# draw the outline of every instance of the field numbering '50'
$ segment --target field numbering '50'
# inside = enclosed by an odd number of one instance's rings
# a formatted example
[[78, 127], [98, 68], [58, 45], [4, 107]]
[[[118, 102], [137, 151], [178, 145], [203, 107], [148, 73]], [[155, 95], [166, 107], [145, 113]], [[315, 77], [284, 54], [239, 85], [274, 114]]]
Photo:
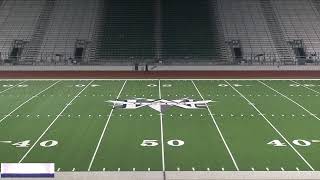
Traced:
[[[143, 141], [140, 145], [144, 147], [154, 147], [159, 145], [159, 144], [158, 140], [143, 140]], [[184, 141], [180, 140], [171, 140], [167, 141], [167, 144], [174, 147], [178, 147], [184, 145]]]
[[[45, 140], [47, 141], [43, 141], [38, 144], [42, 147], [49, 148], [47, 147], [52, 147], [58, 145], [58, 141], [52, 140]], [[31, 140], [26, 140], [24, 141], [13, 143], [10, 145], [20, 148], [26, 148], [30, 146], [31, 144]], [[8, 142], [10, 142], [9, 140]]]

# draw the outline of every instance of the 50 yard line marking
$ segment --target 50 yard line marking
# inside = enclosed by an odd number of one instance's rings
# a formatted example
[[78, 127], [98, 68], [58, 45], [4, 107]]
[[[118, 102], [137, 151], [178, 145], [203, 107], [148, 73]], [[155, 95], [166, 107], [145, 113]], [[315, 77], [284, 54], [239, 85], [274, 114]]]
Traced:
[[[162, 170], [164, 173], [166, 169], [165, 168], [165, 160], [164, 145], [164, 141], [163, 126], [163, 115], [161, 111], [160, 114], [160, 119], [161, 127], [160, 125], [161, 135], [161, 146], [162, 162]], [[159, 84], [159, 99], [162, 99], [161, 90], [161, 81], [160, 79], [158, 80]], [[166, 179], [165, 176], [164, 179]]]
[[93, 81], [93, 80], [85, 86], [74, 98], [70, 101], [56, 117], [46, 129], [35, 142], [31, 147], [24, 155], [20, 160], [19, 163], [21, 163], [31, 151], [35, 146], [47, 132], [50, 128], [57, 120], [63, 113], [72, 103], [85, 89], [87, 89]]
[[21, 107], [36, 97], [49, 89], [61, 81], [57, 81], [51, 85], [35, 95], [34, 95], [30, 98], [21, 104], [13, 110], [11, 112], [5, 116], [0, 120], [0, 124], [9, 116], [16, 111]]
[[[234, 157], [227, 143], [226, 142], [222, 133], [210, 109], [207, 104], [206, 107], [209, 113], [216, 128], [226, 148], [230, 156], [237, 171], [239, 171], [239, 169]], [[201, 93], [196, 85], [192, 79], [191, 81], [193, 84], [198, 93], [202, 99], [203, 100], [205, 100]]]
[[[95, 151], [91, 159], [88, 169], [88, 171], [90, 171], [94, 161], [97, 153], [101, 144], [103, 138], [105, 133], [110, 120], [114, 110], [114, 105], [110, 112], [107, 120], [105, 125], [98, 142], [96, 147], [95, 150]], [[126, 79], [124, 83], [123, 83], [122, 87], [119, 92], [116, 98], [117, 99], [119, 98], [127, 82], [127, 81]]]
[[304, 110], [312, 116], [318, 120], [320, 120], [320, 118], [318, 118], [315, 114], [311, 112], [301, 105], [295, 101], [283, 94], [271, 87], [263, 82], [259, 80], [257, 81], [259, 82], [273, 91], [277, 93], [288, 100], [295, 104]]
[[314, 169], [310, 164], [299, 152], [282, 134], [266, 117], [253, 103], [249, 100], [240, 92], [227, 81], [225, 80], [226, 83], [235, 91], [244, 99], [261, 115], [266, 121], [281, 137], [295, 152], [306, 164], [313, 172], [314, 170]]

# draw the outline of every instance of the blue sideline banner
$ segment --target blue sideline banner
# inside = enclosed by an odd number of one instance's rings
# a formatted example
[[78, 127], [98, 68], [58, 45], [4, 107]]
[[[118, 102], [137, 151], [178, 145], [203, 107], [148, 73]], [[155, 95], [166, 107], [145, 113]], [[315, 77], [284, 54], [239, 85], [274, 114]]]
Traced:
[[1, 178], [42, 178], [46, 177], [49, 178], [53, 178], [55, 169], [54, 163], [1, 163]]

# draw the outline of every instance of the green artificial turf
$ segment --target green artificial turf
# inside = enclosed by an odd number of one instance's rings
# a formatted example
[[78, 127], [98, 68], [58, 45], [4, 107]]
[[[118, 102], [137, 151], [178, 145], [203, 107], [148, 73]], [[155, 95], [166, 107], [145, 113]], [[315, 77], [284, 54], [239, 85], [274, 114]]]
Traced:
[[[0, 80], [0, 162], [54, 162], [57, 171], [203, 171], [299, 171], [320, 170], [320, 80], [179, 80], [125, 80]], [[213, 100], [206, 108], [190, 110], [176, 107], [172, 107], [161, 113], [148, 107], [144, 107], [134, 110], [113, 108], [113, 104], [108, 100], [126, 100], [138, 98], [173, 100], [187, 98], [197, 100]], [[155, 146], [141, 146], [145, 140], [154, 142]]]

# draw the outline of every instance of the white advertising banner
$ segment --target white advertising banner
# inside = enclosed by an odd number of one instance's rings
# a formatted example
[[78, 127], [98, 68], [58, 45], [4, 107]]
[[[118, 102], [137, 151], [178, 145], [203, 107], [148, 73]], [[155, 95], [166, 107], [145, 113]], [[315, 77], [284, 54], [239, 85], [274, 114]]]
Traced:
[[10, 177], [8, 178], [17, 177], [29, 177], [33, 178], [40, 177], [54, 177], [54, 173], [55, 169], [54, 163], [1, 163], [1, 177], [3, 178]]

